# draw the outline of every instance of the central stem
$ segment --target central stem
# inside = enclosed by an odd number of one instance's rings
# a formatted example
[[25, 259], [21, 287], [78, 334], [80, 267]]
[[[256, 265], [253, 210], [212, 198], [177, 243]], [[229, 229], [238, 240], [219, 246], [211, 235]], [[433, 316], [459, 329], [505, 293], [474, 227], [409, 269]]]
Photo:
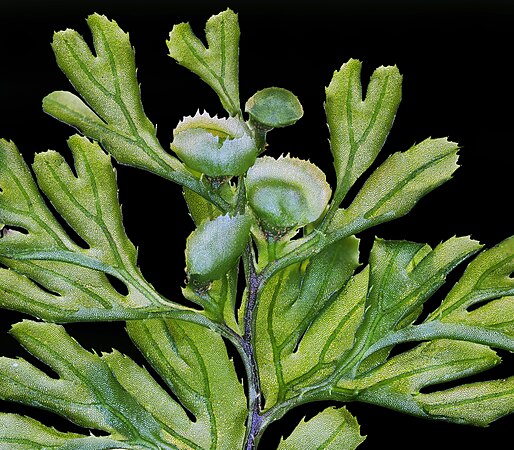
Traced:
[[246, 450], [252, 450], [256, 448], [262, 429], [261, 425], [262, 421], [261, 410], [261, 394], [257, 364], [253, 345], [254, 315], [261, 278], [257, 275], [253, 261], [250, 257], [249, 265], [247, 263], [247, 278], [248, 294], [244, 317], [244, 334], [242, 338], [242, 344], [245, 355], [245, 363], [248, 376], [249, 408], [249, 413], [247, 427], [246, 442], [244, 448]]

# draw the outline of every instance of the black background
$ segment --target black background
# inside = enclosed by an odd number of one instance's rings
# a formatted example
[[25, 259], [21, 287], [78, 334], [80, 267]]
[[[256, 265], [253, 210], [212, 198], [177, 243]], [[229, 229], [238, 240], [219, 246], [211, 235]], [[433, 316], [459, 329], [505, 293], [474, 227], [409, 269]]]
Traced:
[[[209, 16], [229, 7], [239, 13], [241, 36], [240, 89], [243, 102], [258, 89], [274, 85], [292, 90], [304, 105], [305, 117], [295, 126], [270, 134], [270, 154], [290, 153], [317, 163], [333, 179], [323, 107], [324, 90], [334, 71], [350, 58], [363, 60], [363, 84], [377, 66], [396, 64], [404, 76], [403, 100], [393, 128], [379, 161], [392, 152], [405, 149], [427, 137], [448, 137], [462, 145], [461, 167], [453, 179], [424, 199], [405, 218], [383, 225], [362, 236], [364, 252], [369, 248], [372, 236], [428, 242], [433, 245], [454, 235], [471, 235], [489, 247], [512, 234], [512, 106], [514, 98], [511, 69], [514, 4], [508, 1], [345, 1], [335, 2], [205, 1], [21, 1], [0, 3], [0, 136], [14, 141], [31, 162], [33, 153], [50, 148], [66, 152], [65, 140], [74, 131], [42, 113], [40, 100], [51, 91], [71, 88], [55, 64], [50, 45], [53, 31], [72, 27], [91, 40], [84, 18], [93, 11], [106, 14], [132, 35], [146, 113], [158, 127], [158, 134], [165, 147], [171, 139], [172, 130], [182, 116], [195, 113], [197, 109], [224, 114], [214, 93], [195, 76], [177, 65], [167, 55], [166, 40], [173, 24], [188, 20], [200, 36]], [[165, 295], [177, 299], [184, 278], [183, 245], [192, 227], [177, 187], [131, 168], [120, 167], [118, 177], [127, 233], [140, 249], [140, 263], [147, 278]], [[362, 449], [397, 448], [481, 448], [485, 445], [510, 445], [509, 427], [514, 424], [511, 416], [483, 429], [425, 421], [371, 406], [350, 403], [349, 410], [356, 415], [367, 438]], [[124, 335], [122, 324], [78, 324], [67, 327], [86, 347], [107, 352], [112, 346], [137, 357]], [[321, 404], [291, 412], [265, 436], [262, 448], [273, 448], [281, 431], [288, 431], [302, 417], [327, 405]], [[1, 354], [10, 356], [23, 353], [5, 332], [20, 315], [4, 311], [0, 319]], [[28, 412], [19, 406], [4, 403], [1, 410]], [[46, 422], [65, 428], [65, 422], [38, 415]], [[513, 372], [502, 369], [493, 374], [498, 377]]]

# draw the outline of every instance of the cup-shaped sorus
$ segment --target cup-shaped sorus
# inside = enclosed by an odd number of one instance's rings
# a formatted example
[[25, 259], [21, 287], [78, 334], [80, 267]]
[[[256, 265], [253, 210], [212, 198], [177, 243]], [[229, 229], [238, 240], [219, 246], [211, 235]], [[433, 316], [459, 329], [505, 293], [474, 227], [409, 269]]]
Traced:
[[323, 213], [331, 195], [331, 189], [322, 170], [308, 161], [289, 157], [280, 157], [276, 159], [266, 156], [258, 159], [248, 172], [246, 180], [248, 202], [263, 225], [268, 231], [279, 230], [286, 230], [301, 227], [317, 220]]
[[303, 109], [297, 97], [291, 91], [281, 88], [275, 87], [271, 87], [256, 92], [246, 103], [245, 110], [249, 113], [252, 123], [265, 130], [269, 130], [275, 128], [280, 128], [294, 124], [303, 116]]
[[226, 273], [236, 264], [244, 249], [250, 235], [251, 220], [250, 216], [242, 214], [231, 216], [227, 214], [201, 223], [197, 229], [191, 233], [186, 242], [186, 268], [189, 280], [195, 283], [204, 283], [221, 278]]
[[223, 118], [211, 117], [205, 112], [184, 118], [177, 126], [173, 132], [174, 138], [171, 148], [186, 165], [196, 171], [214, 177], [238, 176], [244, 174], [255, 161], [258, 153], [253, 138], [249, 133], [246, 124], [235, 117]]

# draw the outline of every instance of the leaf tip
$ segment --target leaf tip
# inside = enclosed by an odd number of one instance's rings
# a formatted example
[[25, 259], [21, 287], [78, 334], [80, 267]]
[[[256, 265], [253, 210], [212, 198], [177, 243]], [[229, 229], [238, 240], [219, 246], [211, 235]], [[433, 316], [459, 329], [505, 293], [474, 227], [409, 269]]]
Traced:
[[116, 23], [113, 19], [112, 21], [108, 19], [105, 15], [95, 12], [88, 16], [86, 20], [89, 25], [96, 23], [109, 23], [109, 22], [114, 24]]

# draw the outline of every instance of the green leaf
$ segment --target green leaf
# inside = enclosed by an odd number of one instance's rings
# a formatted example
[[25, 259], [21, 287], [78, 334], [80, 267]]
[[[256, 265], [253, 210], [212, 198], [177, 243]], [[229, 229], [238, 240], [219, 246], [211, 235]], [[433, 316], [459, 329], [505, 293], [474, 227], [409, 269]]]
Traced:
[[[14, 143], [1, 139], [0, 145], [0, 221], [3, 225], [2, 230], [2, 250], [9, 251], [14, 247], [22, 251], [26, 249], [50, 246], [60, 246], [70, 248], [76, 247], [50, 212], [41, 197], [28, 168]], [[33, 233], [27, 234], [28, 228], [33, 228]], [[4, 243], [11, 242], [8, 246]]]
[[[483, 329], [485, 328], [497, 331], [508, 336], [514, 337], [514, 296], [507, 296], [499, 299], [491, 301], [483, 306], [465, 314], [459, 318], [461, 323], [468, 324], [474, 326], [478, 326]], [[448, 317], [448, 319], [443, 319], [443, 322], [452, 322], [457, 317]]]
[[[433, 319], [415, 325], [422, 306], [443, 283], [447, 274], [458, 264], [480, 249], [480, 245], [468, 238], [453, 238], [432, 249], [426, 245], [403, 241], [376, 241], [370, 256], [369, 289], [366, 298], [364, 317], [355, 334], [355, 342], [351, 350], [340, 359], [336, 373], [331, 379], [338, 379], [334, 387], [331, 380], [326, 383], [332, 399], [352, 399], [373, 403], [414, 415], [478, 425], [480, 416], [483, 425], [513, 411], [514, 405], [510, 400], [513, 395], [511, 385], [496, 382], [480, 385], [490, 398], [497, 396], [500, 400], [491, 403], [491, 411], [481, 415], [480, 409], [483, 401], [474, 385], [464, 385], [453, 390], [425, 394], [419, 393], [425, 387], [455, 380], [484, 371], [500, 363], [500, 359], [489, 346], [514, 351], [514, 337], [503, 331], [506, 322], [511, 322], [508, 316], [497, 329], [477, 320], [457, 320], [445, 322]], [[469, 277], [477, 267], [482, 268], [480, 280], [487, 284], [487, 269], [483, 266], [488, 252], [484, 252], [471, 263], [463, 278]], [[387, 359], [392, 346], [411, 341], [427, 341], [412, 349]], [[498, 274], [506, 271], [497, 260], [504, 261], [506, 245], [500, 245], [490, 257], [496, 256], [494, 267]], [[441, 410], [453, 411], [444, 414], [436, 412], [438, 405], [431, 409], [426, 405], [433, 401], [438, 404], [445, 399], [444, 392], [450, 392], [447, 405], [440, 405]], [[471, 397], [460, 404], [459, 395]], [[490, 309], [485, 316], [489, 317]]]
[[481, 426], [485, 426], [498, 419], [514, 411], [514, 377], [506, 378], [508, 379], [473, 383], [442, 391], [428, 394], [421, 394], [415, 399], [431, 415], [446, 420]]
[[[295, 123], [304, 113], [296, 97], [285, 89], [271, 88], [256, 93], [245, 105], [251, 121], [243, 123], [238, 88], [239, 29], [236, 14], [229, 9], [207, 21], [205, 45], [186, 23], [174, 26], [168, 44], [170, 55], [212, 87], [231, 117], [223, 121], [200, 114], [177, 125], [172, 146], [180, 160], [165, 152], [156, 137], [156, 128], [143, 112], [132, 44], [116, 23], [96, 14], [88, 17], [94, 48], [72, 29], [56, 33], [53, 45], [58, 64], [81, 96], [58, 90], [43, 100], [44, 111], [73, 126], [100, 144], [75, 136], [68, 141], [75, 162], [71, 165], [53, 150], [37, 155], [33, 167], [37, 185], [13, 143], [0, 140], [0, 305], [53, 321], [128, 320], [128, 334], [161, 378], [157, 380], [144, 367], [116, 351], [101, 355], [85, 350], [58, 325], [25, 321], [14, 326], [11, 333], [40, 362], [49, 366], [53, 375], [22, 359], [0, 358], [0, 399], [46, 409], [105, 436], [60, 432], [29, 418], [0, 412], [0, 447], [10, 450], [38, 449], [231, 450], [252, 447], [267, 426], [296, 405], [318, 400], [364, 401], [422, 417], [482, 426], [514, 411], [514, 378], [457, 385], [455, 381], [493, 368], [502, 361], [493, 348], [514, 352], [514, 237], [479, 255], [435, 311], [423, 320], [422, 310], [453, 268], [481, 249], [471, 238], [452, 238], [435, 247], [406, 241], [375, 240], [368, 265], [359, 271], [357, 232], [406, 214], [425, 194], [449, 179], [457, 167], [457, 145], [444, 139], [428, 139], [402, 153], [394, 153], [366, 180], [353, 201], [338, 209], [352, 187], [371, 167], [387, 137], [400, 102], [402, 78], [396, 67], [380, 67], [372, 75], [363, 100], [360, 62], [351, 60], [335, 73], [326, 91], [326, 110], [337, 183], [333, 196], [324, 174], [306, 160], [255, 158], [265, 147], [267, 130]], [[124, 164], [143, 168], [180, 184], [196, 227], [185, 246], [188, 282], [183, 295], [203, 308], [201, 312], [166, 300], [144, 279], [137, 265], [137, 251], [124, 232], [114, 170], [108, 153]], [[356, 420], [344, 409], [328, 408], [299, 426], [279, 444], [279, 449], [355, 449], [363, 440]], [[236, 347], [248, 377], [248, 400], [222, 336]], [[237, 321], [235, 315], [241, 253], [247, 285]], [[438, 391], [433, 388], [449, 381], [456, 387]], [[394, 346], [413, 342], [417, 345], [406, 350]], [[305, 227], [303, 236], [293, 239], [298, 227]], [[249, 205], [256, 216], [245, 216], [245, 205]], [[231, 185], [229, 176], [239, 176], [238, 185]]]
[[239, 41], [240, 33], [237, 16], [232, 10], [228, 9], [223, 12], [210, 18], [207, 22], [205, 30], [207, 43], [207, 49], [194, 33], [188, 23], [182, 23], [174, 26], [170, 34], [170, 38], [167, 42], [170, 54], [178, 63], [195, 73], [217, 93], [226, 111], [232, 116], [240, 114], [239, 87], [238, 83]]
[[47, 96], [43, 101], [43, 109], [52, 116], [79, 129], [85, 135], [98, 141], [121, 163], [143, 168], [164, 176], [182, 167], [178, 161], [163, 150], [156, 136], [156, 129], [146, 116], [142, 106], [139, 85], [137, 81], [134, 51], [130, 43], [128, 34], [124, 33], [114, 21], [110, 21], [104, 16], [94, 14], [89, 16], [87, 21], [93, 35], [95, 54], [93, 54], [84, 40], [76, 31], [68, 29], [55, 34], [52, 46], [59, 66], [86, 103], [70, 92], [58, 91]]
[[38, 186], [65, 220], [86, 242], [90, 249], [96, 249], [97, 258], [107, 265], [114, 267], [136, 266], [136, 249], [128, 239], [123, 228], [121, 212], [117, 195], [116, 176], [108, 155], [103, 152], [98, 145], [76, 135], [69, 139], [68, 143], [73, 155], [75, 174], [62, 155], [54, 151], [49, 151], [37, 154], [34, 161], [33, 168], [36, 175]]
[[479, 243], [466, 237], [458, 238], [454, 237], [440, 244], [433, 250], [427, 245], [404, 241], [388, 241], [377, 239], [372, 249], [370, 257], [370, 277], [369, 282], [370, 290], [367, 296], [365, 317], [357, 334], [357, 341], [368, 348], [375, 343], [399, 329], [406, 327], [416, 320], [421, 311], [422, 304], [444, 283], [447, 274], [464, 260], [480, 249]]
[[[362, 287], [362, 278], [355, 282], [345, 291], [340, 292], [358, 265], [358, 239], [348, 238], [337, 243], [302, 264], [295, 264], [281, 271], [270, 280], [263, 290], [259, 300], [256, 321], [255, 342], [256, 354], [262, 388], [266, 402], [266, 407], [270, 407], [286, 398], [292, 389], [313, 383], [325, 377], [334, 370], [334, 361], [353, 343], [348, 341], [343, 330], [346, 325], [349, 331], [355, 326], [354, 319], [359, 316], [357, 311], [363, 306]], [[316, 334], [322, 330], [321, 336]], [[364, 294], [367, 288], [365, 284]]]
[[[90, 428], [107, 432], [112, 440], [121, 441], [121, 448], [134, 448], [171, 449], [182, 448], [199, 450], [204, 447], [196, 443], [195, 424], [189, 420], [182, 406], [170, 397], [145, 370], [126, 357], [115, 352], [101, 356], [86, 351], [58, 325], [24, 321], [13, 326], [12, 333], [28, 351], [55, 371], [59, 378], [52, 378], [22, 359], [0, 358], [0, 398], [46, 409], [62, 416], [85, 428]], [[38, 432], [39, 436], [48, 437], [47, 433]]]
[[142, 447], [129, 446], [125, 443], [108, 438], [84, 435], [73, 433], [64, 433], [44, 425], [33, 419], [13, 414], [0, 413], [0, 442], [2, 450], [44, 450], [52, 448], [57, 448], [65, 450], [104, 450], [137, 448], [142, 450]]
[[360, 433], [360, 428], [355, 418], [344, 408], [335, 408], [331, 407], [326, 409], [307, 421], [303, 420], [295, 429], [290, 436], [280, 442], [277, 450], [316, 450], [320, 449], [327, 450], [352, 450], [358, 447], [365, 439]]
[[[500, 323], [508, 323], [508, 317], [512, 322], [512, 299], [503, 297], [514, 295], [514, 279], [511, 275], [514, 271], [514, 236], [505, 240], [493, 248], [483, 252], [471, 262], [459, 281], [448, 294], [439, 308], [430, 315], [428, 320], [438, 319], [444, 322], [461, 322], [495, 327]], [[482, 302], [486, 304], [469, 313], [468, 308]], [[514, 336], [514, 327], [511, 325], [504, 329]], [[495, 300], [489, 303], [485, 302]]]
[[191, 432], [199, 446], [203, 449], [219, 450], [224, 449], [230, 450], [241, 448], [244, 436], [247, 413], [246, 401], [242, 385], [238, 379], [232, 362], [229, 358], [221, 337], [204, 327], [182, 321], [153, 319], [145, 321], [130, 321], [127, 326], [128, 332], [138, 347], [185, 407], [197, 418]]
[[210, 202], [190, 189], [184, 188], [183, 193], [184, 197], [186, 201], [189, 213], [193, 221], [196, 226], [200, 225], [203, 221], [208, 220], [212, 220], [221, 215], [222, 215], [221, 211], [218, 209]]
[[284, 375], [284, 379], [289, 380], [289, 387], [296, 389], [307, 386], [317, 380], [323, 378], [323, 374], [333, 372], [336, 362], [353, 347], [356, 331], [363, 318], [368, 284], [369, 270], [367, 268], [358, 274], [350, 278], [344, 287], [334, 294], [329, 304], [321, 309], [302, 337], [294, 352], [283, 357], [281, 365]]
[[[48, 209], [16, 147], [11, 143], [0, 140], [0, 221], [7, 224], [0, 239], [0, 261], [10, 269], [0, 268], [0, 303], [3, 307], [18, 310], [50, 320], [63, 321], [90, 320], [108, 320], [148, 316], [157, 313], [168, 313], [185, 307], [168, 302], [158, 295], [142, 276], [136, 264], [136, 250], [125, 234], [117, 194], [115, 175], [109, 158], [98, 145], [78, 136], [73, 136], [69, 141], [75, 164], [75, 174], [59, 154], [49, 151], [36, 156], [34, 167], [40, 186], [57, 211], [87, 244], [85, 249], [78, 245], [70, 238]], [[111, 284], [106, 275], [114, 276], [127, 286], [128, 295], [118, 292]]]
[[358, 383], [363, 386], [372, 385], [381, 389], [385, 386], [400, 393], [418, 394], [421, 389], [435, 384], [444, 383], [483, 371], [495, 366], [501, 362], [501, 358], [492, 350], [484, 346], [468, 342], [440, 339], [423, 343], [390, 359], [386, 363], [358, 378]]
[[336, 71], [326, 91], [326, 112], [330, 134], [330, 142], [333, 155], [337, 179], [337, 189], [335, 195], [335, 202], [339, 205], [352, 185], [374, 161], [383, 145], [392, 126], [396, 112], [401, 99], [401, 87], [402, 77], [396, 67], [379, 67], [372, 75], [367, 89], [366, 98], [362, 100], [362, 89], [360, 80], [361, 62], [352, 59]]
[[484, 346], [468, 342], [439, 339], [429, 342], [422, 343], [411, 350], [401, 353], [368, 372], [351, 380], [344, 378], [340, 379], [335, 390], [345, 394], [350, 390], [358, 393], [356, 397], [358, 400], [376, 404], [407, 413], [429, 418], [420, 401], [420, 391], [426, 387], [460, 379], [484, 371], [497, 365], [501, 360], [495, 352]]
[[350, 225], [360, 230], [371, 227], [383, 222], [389, 221], [407, 214], [422, 197], [449, 179], [457, 168], [457, 144], [450, 142], [445, 139], [428, 139], [404, 152], [399, 152], [392, 155], [369, 177], [347, 210], [339, 210], [334, 220], [333, 228], [342, 229]]

